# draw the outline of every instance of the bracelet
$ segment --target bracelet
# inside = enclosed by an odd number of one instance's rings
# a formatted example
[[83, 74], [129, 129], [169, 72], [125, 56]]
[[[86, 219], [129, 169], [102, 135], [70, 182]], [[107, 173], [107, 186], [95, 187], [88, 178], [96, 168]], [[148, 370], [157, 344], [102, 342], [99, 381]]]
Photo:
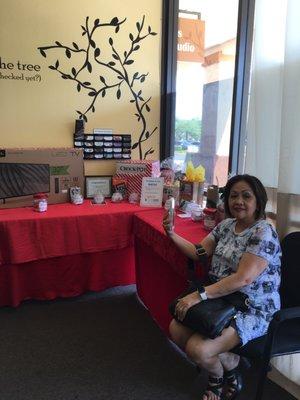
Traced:
[[207, 262], [208, 256], [206, 251], [202, 245], [200, 244], [195, 244], [196, 254], [201, 261], [203, 262]]
[[203, 286], [199, 286], [198, 288], [197, 286], [197, 290], [199, 295], [201, 299], [201, 301], [203, 301], [207, 300], [208, 296], [207, 298], [207, 294], [204, 287]]

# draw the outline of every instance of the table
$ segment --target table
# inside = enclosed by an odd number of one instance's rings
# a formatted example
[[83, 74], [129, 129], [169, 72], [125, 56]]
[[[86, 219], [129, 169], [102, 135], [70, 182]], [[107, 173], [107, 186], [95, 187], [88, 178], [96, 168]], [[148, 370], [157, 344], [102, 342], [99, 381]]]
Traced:
[[98, 291], [109, 287], [135, 283], [135, 268], [133, 228], [133, 216], [135, 212], [148, 211], [150, 209], [127, 203], [116, 204], [109, 202], [105, 205], [93, 205], [87, 199], [82, 205], [64, 204], [48, 205], [48, 212], [42, 213], [34, 212], [31, 206], [17, 209], [0, 209], [0, 305], [18, 306], [24, 299], [37, 299], [41, 300], [75, 296], [89, 290]]
[[[141, 300], [148, 309], [151, 315], [163, 331], [168, 334], [168, 328], [171, 318], [168, 309], [169, 303], [181, 292], [187, 287], [187, 259], [178, 249], [171, 240], [167, 237], [162, 228], [163, 210], [152, 210], [145, 213], [136, 213], [134, 216], [134, 224], [133, 228], [135, 236], [136, 274], [137, 293]], [[199, 243], [208, 233], [203, 226], [203, 222], [195, 222], [190, 219], [182, 219], [176, 216], [175, 221], [176, 233], [182, 236], [186, 239], [194, 243]], [[198, 263], [197, 270], [199, 278], [205, 278], [207, 271]]]

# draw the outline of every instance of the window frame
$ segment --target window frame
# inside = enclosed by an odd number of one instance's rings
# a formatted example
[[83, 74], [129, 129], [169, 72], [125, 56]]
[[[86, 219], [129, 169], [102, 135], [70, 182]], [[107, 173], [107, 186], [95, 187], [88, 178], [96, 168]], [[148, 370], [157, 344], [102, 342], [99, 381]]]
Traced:
[[[250, 79], [250, 68], [254, 18], [255, 0], [239, 0], [237, 28], [237, 37], [235, 67], [233, 90], [231, 125], [231, 132], [229, 154], [229, 161], [228, 170], [229, 174], [235, 174], [243, 171], [243, 159], [245, 140], [245, 130], [247, 114], [248, 98], [248, 91]], [[174, 155], [175, 129], [176, 84], [177, 60], [177, 44], [178, 24], [179, 0], [163, 0], [162, 23], [162, 42], [161, 65], [161, 100], [160, 123], [160, 158], [161, 160]]]

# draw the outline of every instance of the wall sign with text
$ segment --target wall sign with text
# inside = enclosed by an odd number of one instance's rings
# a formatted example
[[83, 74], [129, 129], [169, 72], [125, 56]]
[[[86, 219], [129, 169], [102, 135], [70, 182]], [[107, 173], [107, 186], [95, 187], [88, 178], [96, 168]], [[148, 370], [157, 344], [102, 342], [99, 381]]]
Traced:
[[201, 20], [197, 19], [179, 18], [178, 25], [178, 34], [177, 53], [177, 57], [178, 61], [182, 61], [197, 62], [204, 63], [204, 44], [205, 26], [205, 22]]

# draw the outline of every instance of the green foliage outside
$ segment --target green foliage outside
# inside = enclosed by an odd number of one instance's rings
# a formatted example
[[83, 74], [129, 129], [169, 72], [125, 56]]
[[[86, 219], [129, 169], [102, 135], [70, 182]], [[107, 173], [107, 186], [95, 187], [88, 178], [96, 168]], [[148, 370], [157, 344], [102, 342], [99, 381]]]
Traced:
[[185, 140], [190, 141], [200, 141], [201, 133], [202, 121], [199, 119], [193, 118], [195, 119], [186, 120], [180, 119], [176, 119], [175, 124], [175, 141]]

